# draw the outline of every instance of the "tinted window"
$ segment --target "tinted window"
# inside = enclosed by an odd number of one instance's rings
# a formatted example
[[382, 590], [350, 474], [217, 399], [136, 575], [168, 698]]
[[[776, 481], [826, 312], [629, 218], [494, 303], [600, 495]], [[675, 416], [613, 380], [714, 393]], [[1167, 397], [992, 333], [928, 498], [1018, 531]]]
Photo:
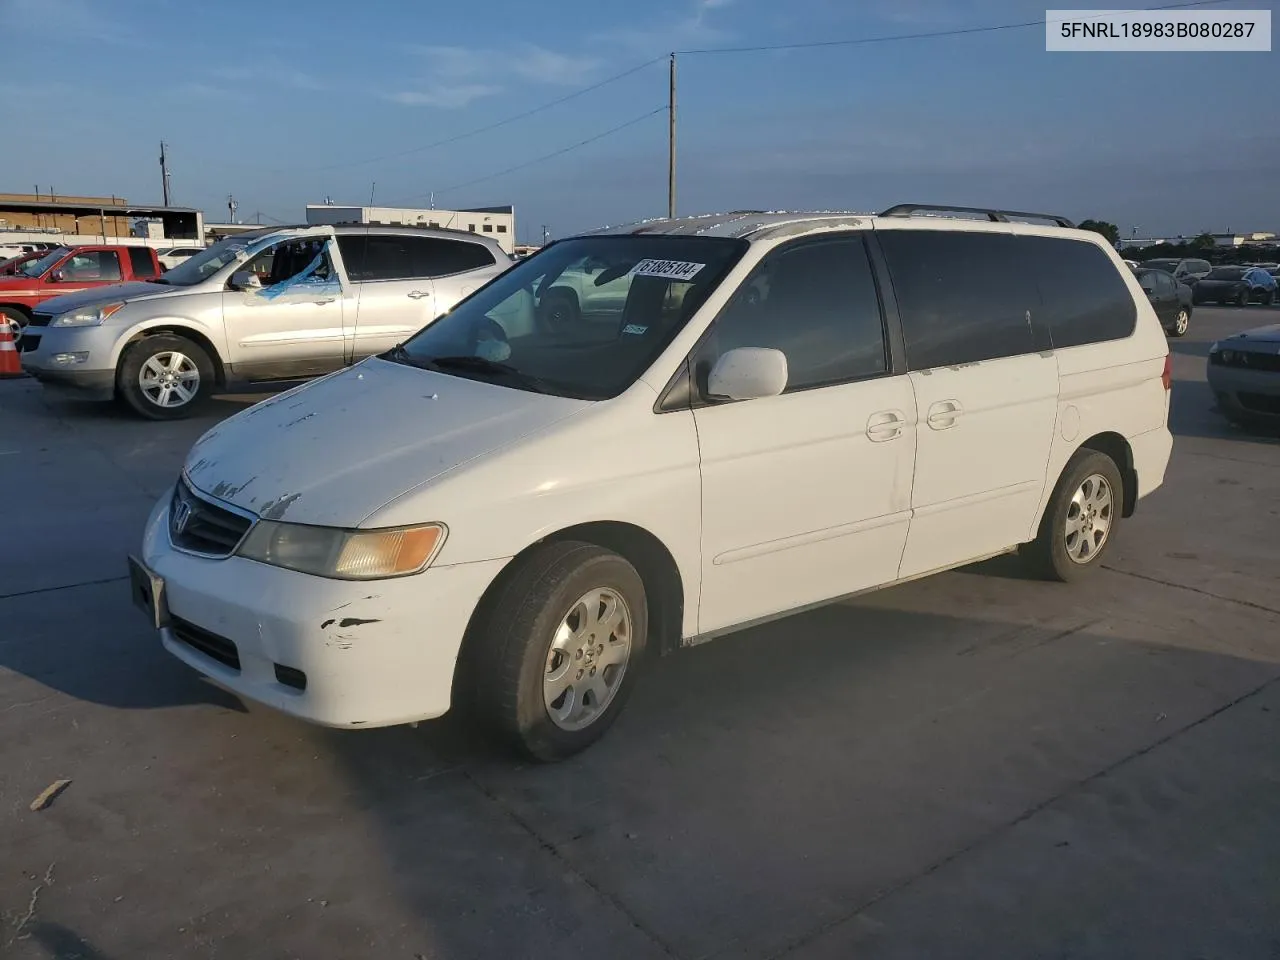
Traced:
[[144, 279], [157, 276], [158, 272], [154, 264], [150, 249], [145, 247], [130, 247], [128, 252], [132, 271], [135, 277]]
[[909, 365], [913, 370], [959, 364], [1035, 352], [1038, 348], [1028, 315], [1038, 302], [1033, 277], [1015, 255], [1015, 238], [1009, 235], [972, 232], [893, 230], [879, 233], [899, 305]]
[[118, 255], [113, 251], [86, 251], [75, 255], [61, 267], [64, 280], [85, 282], [94, 281], [118, 281], [122, 278]]
[[1202, 273], [1211, 270], [1211, 265], [1208, 261], [1202, 260], [1187, 260], [1186, 269], [1192, 272], [1198, 272]]
[[1245, 273], [1244, 269], [1236, 267], [1220, 267], [1210, 271], [1206, 278], [1212, 280], [1238, 280], [1243, 278]]
[[1142, 265], [1147, 268], [1160, 270], [1172, 273], [1178, 265], [1178, 261], [1165, 259], [1148, 260]]
[[744, 283], [716, 321], [694, 364], [702, 386], [716, 360], [730, 349], [750, 346], [776, 348], [786, 355], [788, 363], [787, 391], [818, 387], [882, 373], [887, 369], [882, 321], [877, 293], [862, 238], [857, 237], [801, 245], [770, 255]]
[[429, 237], [409, 237], [408, 242], [413, 253], [415, 276], [438, 277], [494, 265], [495, 260], [491, 252], [482, 244]]
[[1161, 271], [1151, 270], [1138, 271], [1136, 275], [1143, 290], [1148, 293], [1155, 293], [1159, 288], [1159, 277], [1169, 277]]
[[349, 277], [352, 281], [366, 281], [408, 279], [424, 275], [415, 271], [410, 244], [413, 238], [393, 235], [381, 235], [345, 234], [337, 238], [339, 249]]
[[1133, 332], [1136, 322], [1136, 309], [1130, 292], [1119, 271], [1102, 249], [1088, 242], [1062, 238], [1040, 237], [1020, 237], [1016, 240], [1023, 252], [1023, 259], [1031, 268], [1038, 285], [1042, 303], [1038, 315], [1048, 323], [1053, 347], [1060, 348], [1127, 337]]
[[1156, 271], [1154, 274], [1156, 278], [1156, 288], [1159, 293], [1164, 294], [1171, 294], [1175, 292], [1177, 284], [1171, 276], [1162, 272]]

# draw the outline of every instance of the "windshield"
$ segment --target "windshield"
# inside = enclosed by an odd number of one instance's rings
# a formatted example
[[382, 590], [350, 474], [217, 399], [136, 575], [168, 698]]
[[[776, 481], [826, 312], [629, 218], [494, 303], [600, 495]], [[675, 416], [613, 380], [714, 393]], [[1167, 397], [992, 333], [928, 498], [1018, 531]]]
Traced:
[[656, 359], [747, 248], [746, 241], [702, 237], [612, 236], [579, 238], [556, 243], [520, 263], [382, 358], [522, 389], [584, 399], [608, 399], [624, 391]]
[[256, 238], [228, 237], [214, 244], [195, 256], [190, 257], [164, 274], [161, 282], [171, 285], [182, 286], [189, 286], [197, 284], [207, 279], [228, 265], [242, 258]]
[[28, 277], [39, 277], [58, 262], [71, 251], [67, 248], [57, 248], [44, 256], [21, 264], [18, 268], [19, 272]]
[[1175, 270], [1178, 263], [1177, 260], [1156, 259], [1147, 261], [1142, 264], [1143, 267], [1147, 268], [1160, 270], [1171, 273]]
[[1221, 267], [1213, 269], [1207, 276], [1206, 279], [1217, 280], [1238, 280], [1243, 278], [1245, 274], [1245, 269], [1236, 267]]

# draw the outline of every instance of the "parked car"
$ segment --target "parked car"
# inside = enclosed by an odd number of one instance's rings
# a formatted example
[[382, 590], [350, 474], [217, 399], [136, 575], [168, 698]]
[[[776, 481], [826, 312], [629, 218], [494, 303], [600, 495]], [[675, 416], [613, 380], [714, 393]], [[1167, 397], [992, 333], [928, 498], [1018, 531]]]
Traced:
[[[1161, 484], [1170, 455], [1168, 342], [1135, 277], [1097, 233], [1053, 227], [916, 215], [908, 205], [879, 215], [757, 214], [644, 223], [548, 244], [393, 350], [246, 410], [203, 435], [148, 520], [130, 585], [169, 652], [237, 693], [322, 725], [367, 728], [441, 716], [458, 698], [530, 756], [550, 761], [579, 751], [603, 734], [624, 706], [646, 654], [686, 646], [834, 599], [1016, 550], [1042, 575], [1073, 582], [1098, 567], [1134, 504]], [[588, 262], [628, 290], [595, 317], [543, 323], [536, 294]]]
[[36, 310], [45, 303], [68, 294], [82, 293], [90, 297], [98, 296], [97, 289], [125, 282], [149, 280], [160, 276], [161, 268], [153, 249], [143, 246], [105, 245], [78, 245], [74, 247], [58, 247], [42, 256], [31, 258], [19, 265], [16, 273], [0, 277], [0, 320], [8, 323], [12, 329], [22, 332], [31, 321]]
[[1193, 293], [1190, 287], [1174, 280], [1172, 275], [1161, 270], [1141, 269], [1135, 272], [1139, 283], [1169, 336], [1182, 337], [1187, 333], [1193, 308]]
[[1148, 269], [1158, 269], [1173, 275], [1178, 282], [1193, 285], [1195, 281], [1211, 272], [1212, 266], [1207, 260], [1192, 258], [1158, 258], [1143, 262], [1141, 266]]
[[1207, 370], [1208, 381], [1215, 394], [1220, 412], [1230, 420], [1242, 426], [1280, 426], [1280, 324], [1272, 324], [1236, 334], [1216, 342], [1210, 348]]
[[1213, 269], [1207, 276], [1196, 282], [1193, 291], [1194, 302], [1200, 304], [1205, 303], [1232, 304], [1238, 306], [1246, 306], [1251, 303], [1271, 304], [1275, 300], [1278, 278], [1259, 268], [1236, 266], [1220, 266]]
[[9, 258], [0, 263], [0, 276], [17, 276], [22, 265], [39, 259], [45, 255], [43, 251], [36, 251], [21, 254]]
[[36, 310], [22, 340], [22, 368], [48, 387], [103, 401], [119, 395], [139, 414], [157, 420], [189, 416], [219, 385], [304, 378], [331, 372], [356, 360], [388, 350], [509, 267], [512, 262], [493, 239], [456, 231], [353, 225], [263, 229], [222, 240], [150, 283], [125, 285], [48, 302]]
[[187, 260], [203, 251], [204, 247], [171, 247], [157, 250], [157, 256], [166, 270], [174, 268]]

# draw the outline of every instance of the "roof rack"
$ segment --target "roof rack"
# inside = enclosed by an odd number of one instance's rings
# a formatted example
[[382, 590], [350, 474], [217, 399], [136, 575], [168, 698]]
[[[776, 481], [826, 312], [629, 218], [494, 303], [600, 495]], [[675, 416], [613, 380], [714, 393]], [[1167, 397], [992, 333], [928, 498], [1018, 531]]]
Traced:
[[880, 213], [879, 217], [908, 217], [923, 211], [976, 214], [985, 216], [992, 222], [1009, 222], [1011, 218], [1018, 219], [1033, 219], [1050, 221], [1061, 227], [1074, 228], [1075, 224], [1067, 218], [1050, 214], [945, 205], [915, 204], [898, 204]]

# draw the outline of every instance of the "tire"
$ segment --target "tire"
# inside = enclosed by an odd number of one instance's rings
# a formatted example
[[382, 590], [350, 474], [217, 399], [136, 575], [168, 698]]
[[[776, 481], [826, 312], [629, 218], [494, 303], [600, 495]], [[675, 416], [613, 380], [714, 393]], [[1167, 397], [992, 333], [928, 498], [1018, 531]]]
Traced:
[[[1110, 457], [1093, 449], [1082, 448], [1071, 457], [1058, 481], [1044, 514], [1036, 540], [1023, 546], [1020, 552], [1032, 572], [1045, 579], [1072, 582], [1080, 580], [1098, 567], [1114, 539], [1121, 517], [1125, 493], [1120, 469]], [[1088, 529], [1080, 531], [1080, 522], [1073, 519], [1079, 514], [1080, 500], [1093, 508]], [[1098, 498], [1099, 479], [1104, 481], [1109, 494], [1107, 506], [1103, 507]], [[1098, 539], [1099, 520], [1105, 520], [1106, 526]], [[1077, 531], [1073, 537], [1068, 528], [1069, 520]], [[1085, 543], [1091, 544], [1091, 549], [1085, 550]]]
[[1276, 291], [1272, 290], [1268, 290], [1263, 294], [1261, 302], [1263, 306], [1269, 307], [1274, 304], [1276, 296]]
[[1176, 338], [1184, 337], [1187, 333], [1189, 328], [1190, 313], [1190, 309], [1186, 307], [1180, 307], [1172, 325], [1168, 330], [1169, 336]]
[[1235, 305], [1242, 308], [1250, 305], [1250, 291], [1246, 289], [1241, 291], [1236, 297], [1234, 301]]
[[0, 307], [0, 324], [5, 324], [9, 326], [15, 343], [21, 338], [22, 331], [29, 322], [30, 317], [21, 310], [13, 307]]
[[579, 325], [582, 319], [581, 308], [576, 294], [567, 289], [552, 289], [543, 297], [538, 305], [537, 317], [544, 330], [553, 333], [559, 333], [571, 330]]
[[[500, 587], [468, 637], [465, 671], [467, 700], [482, 722], [509, 744], [535, 760], [547, 762], [564, 759], [590, 746], [609, 729], [625, 705], [643, 658], [647, 635], [647, 601], [643, 581], [629, 561], [592, 543], [569, 541], [548, 544], [524, 559]], [[619, 614], [608, 639], [583, 629], [589, 608]]]
[[[203, 347], [184, 337], [172, 335], [159, 335], [145, 338], [128, 347], [118, 364], [116, 382], [117, 393], [135, 413], [152, 420], [175, 420], [192, 416], [207, 402], [215, 383], [215, 371], [212, 361]], [[143, 376], [157, 385], [144, 388]], [[189, 399], [183, 399], [182, 395], [190, 393]], [[173, 381], [165, 380], [169, 375], [174, 377]]]

